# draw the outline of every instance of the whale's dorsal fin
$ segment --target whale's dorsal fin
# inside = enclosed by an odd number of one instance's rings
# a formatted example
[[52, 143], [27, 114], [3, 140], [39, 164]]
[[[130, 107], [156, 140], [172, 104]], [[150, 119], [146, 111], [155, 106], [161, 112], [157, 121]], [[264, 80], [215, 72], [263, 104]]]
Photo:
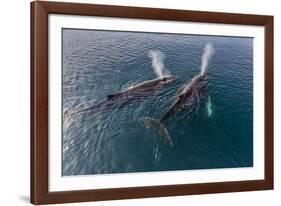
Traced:
[[114, 97], [115, 96], [117, 95], [115, 94], [114, 94], [107, 95], [107, 98], [110, 99]]
[[107, 98], [110, 99], [117, 96], [121, 94], [122, 93], [114, 93], [116, 94], [111, 94], [107, 95]]

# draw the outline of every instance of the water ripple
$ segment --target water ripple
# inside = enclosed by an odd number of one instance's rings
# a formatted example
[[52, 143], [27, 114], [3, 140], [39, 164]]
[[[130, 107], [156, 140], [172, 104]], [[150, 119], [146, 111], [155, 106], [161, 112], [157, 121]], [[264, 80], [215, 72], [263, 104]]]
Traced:
[[[92, 107], [105, 99], [107, 95], [115, 93], [147, 80], [155, 78], [148, 52], [152, 50], [161, 50], [165, 55], [165, 68], [178, 78], [176, 82], [164, 88], [158, 93], [154, 93], [144, 98], [136, 99], [124, 107], [115, 107], [102, 111], [91, 111], [78, 114], [70, 118], [65, 118], [63, 122], [63, 175], [77, 175], [170, 170], [252, 166], [252, 161], [252, 73], [252, 38], [229, 38], [202, 36], [174, 35], [164, 35], [144, 33], [93, 31], [83, 31], [66, 29], [63, 34], [63, 109], [64, 113]], [[213, 42], [215, 52], [207, 71], [209, 78], [209, 83], [207, 87], [207, 95], [212, 96], [213, 114], [211, 118], [206, 115], [206, 98], [202, 98], [198, 111], [190, 110], [185, 110], [177, 114], [165, 123], [175, 145], [172, 149], [164, 143], [156, 134], [146, 128], [141, 120], [146, 117], [161, 118], [173, 102], [179, 88], [199, 72], [201, 61], [202, 49], [207, 42]]]

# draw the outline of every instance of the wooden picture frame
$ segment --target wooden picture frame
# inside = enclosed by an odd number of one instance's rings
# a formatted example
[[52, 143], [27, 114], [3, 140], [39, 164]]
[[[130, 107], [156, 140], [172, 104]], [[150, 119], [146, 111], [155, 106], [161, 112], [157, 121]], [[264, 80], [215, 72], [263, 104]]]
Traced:
[[[36, 204], [44, 204], [107, 200], [137, 198], [170, 196], [200, 194], [212, 193], [231, 192], [273, 189], [273, 99], [273, 16], [224, 13], [193, 11], [149, 8], [144, 8], [85, 4], [36, 1], [31, 3], [31, 177], [31, 203]], [[159, 186], [159, 185], [152, 186], [105, 189], [78, 190], [50, 192], [48, 188], [49, 175], [48, 156], [48, 133], [49, 135], [48, 127], [49, 121], [48, 114], [49, 106], [48, 102], [49, 98], [48, 89], [48, 15], [51, 14], [56, 14], [90, 16], [113, 17], [125, 18], [159, 20], [199, 22], [223, 24], [246, 25], [250, 25], [263, 26], [265, 33], [265, 47], [264, 54], [265, 62], [264, 67], [265, 77], [264, 81], [265, 97], [265, 117], [264, 122], [265, 126], [264, 141], [264, 180], [253, 180], [224, 182], [189, 184], [180, 184]]]

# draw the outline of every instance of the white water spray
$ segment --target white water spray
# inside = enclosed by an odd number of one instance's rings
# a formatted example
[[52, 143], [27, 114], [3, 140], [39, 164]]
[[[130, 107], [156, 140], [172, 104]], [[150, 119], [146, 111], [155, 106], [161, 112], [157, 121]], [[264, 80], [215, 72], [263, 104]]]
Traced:
[[210, 43], [206, 44], [206, 45], [204, 49], [204, 52], [202, 56], [201, 70], [201, 74], [202, 76], [205, 72], [208, 65], [208, 62], [210, 58], [211, 58], [214, 53], [214, 49], [212, 44]]
[[166, 76], [170, 75], [169, 71], [164, 68], [164, 63], [165, 55], [160, 51], [156, 50], [153, 50], [149, 51], [148, 55], [152, 60], [152, 66], [157, 77], [162, 78], [165, 76]]

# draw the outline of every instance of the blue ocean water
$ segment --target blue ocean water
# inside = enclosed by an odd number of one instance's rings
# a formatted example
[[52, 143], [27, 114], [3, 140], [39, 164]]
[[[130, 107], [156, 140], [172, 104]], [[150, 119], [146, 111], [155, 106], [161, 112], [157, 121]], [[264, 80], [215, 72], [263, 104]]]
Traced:
[[[161, 51], [165, 56], [164, 62], [165, 68], [177, 77], [176, 81], [163, 88], [159, 93], [120, 108], [116, 108], [95, 112], [88, 111], [63, 119], [63, 175], [77, 175], [161, 171], [201, 169], [247, 167], [253, 167], [253, 42], [252, 38], [150, 33], [63, 29], [62, 33], [63, 45], [63, 112], [82, 110], [94, 106], [103, 100], [110, 94], [118, 92], [138, 83], [156, 78], [148, 53], [152, 50]], [[207, 98], [203, 98], [197, 112], [192, 112], [183, 110], [167, 120], [165, 124], [174, 143], [173, 147], [166, 144], [152, 131], [146, 128], [142, 121], [144, 117], [161, 118], [171, 105], [178, 89], [194, 76], [200, 72], [201, 58], [206, 43], [211, 43], [215, 51], [207, 68], [208, 77]]]

